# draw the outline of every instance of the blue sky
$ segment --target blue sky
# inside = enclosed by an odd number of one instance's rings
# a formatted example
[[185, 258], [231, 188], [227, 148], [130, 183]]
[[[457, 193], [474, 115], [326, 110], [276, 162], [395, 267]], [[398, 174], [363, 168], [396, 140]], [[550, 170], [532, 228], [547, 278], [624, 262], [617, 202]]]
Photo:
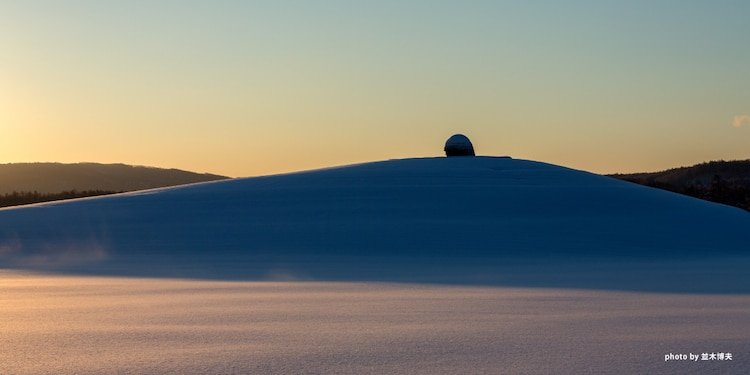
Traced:
[[264, 174], [386, 158], [440, 155], [443, 141], [457, 131], [471, 136], [479, 154], [529, 158], [597, 172], [653, 170], [710, 160], [750, 158], [750, 113], [750, 2], [740, 1], [462, 1], [272, 1], [10, 1], [0, 3], [0, 131], [0, 162], [37, 161], [85, 161], [118, 162], [182, 168], [240, 176]]

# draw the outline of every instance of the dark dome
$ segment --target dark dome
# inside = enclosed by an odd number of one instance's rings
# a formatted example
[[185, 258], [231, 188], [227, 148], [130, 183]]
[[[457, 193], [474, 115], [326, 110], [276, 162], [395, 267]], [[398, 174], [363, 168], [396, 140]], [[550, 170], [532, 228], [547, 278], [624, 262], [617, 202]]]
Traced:
[[474, 148], [470, 140], [465, 135], [461, 134], [455, 134], [448, 139], [445, 144], [444, 151], [446, 152], [446, 156], [450, 157], [455, 156], [475, 156]]

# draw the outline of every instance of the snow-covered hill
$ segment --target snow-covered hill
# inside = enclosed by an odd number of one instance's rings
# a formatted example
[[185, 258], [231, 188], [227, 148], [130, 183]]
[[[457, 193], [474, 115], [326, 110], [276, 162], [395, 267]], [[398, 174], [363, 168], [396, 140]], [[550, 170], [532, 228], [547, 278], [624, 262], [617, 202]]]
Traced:
[[212, 182], [97, 198], [0, 210], [0, 268], [23, 268], [117, 274], [260, 279], [391, 280], [656, 289], [663, 290], [745, 291], [750, 215], [744, 211], [580, 171], [538, 162], [496, 157], [459, 157], [392, 160], [282, 175]]

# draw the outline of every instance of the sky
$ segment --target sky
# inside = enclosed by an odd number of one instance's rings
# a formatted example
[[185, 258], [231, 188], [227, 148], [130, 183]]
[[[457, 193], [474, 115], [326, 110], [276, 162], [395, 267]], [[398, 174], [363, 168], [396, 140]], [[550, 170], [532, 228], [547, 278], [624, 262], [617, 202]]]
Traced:
[[651, 171], [717, 159], [750, 159], [750, 1], [480, 1], [166, 1], [0, 1], [0, 163], [42, 161], [123, 163], [175, 168], [237, 176], [253, 176], [384, 159], [442, 155], [443, 141], [456, 132], [471, 137], [478, 154], [532, 159], [600, 173]]

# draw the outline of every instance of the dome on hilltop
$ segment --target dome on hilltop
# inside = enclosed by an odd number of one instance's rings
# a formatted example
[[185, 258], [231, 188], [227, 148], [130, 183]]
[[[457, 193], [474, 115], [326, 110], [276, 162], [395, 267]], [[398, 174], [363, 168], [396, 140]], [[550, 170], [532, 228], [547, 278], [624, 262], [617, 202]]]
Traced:
[[465, 135], [461, 134], [455, 134], [448, 139], [445, 144], [444, 150], [447, 157], [460, 156], [475, 156], [475, 152], [472, 144], [470, 140]]

